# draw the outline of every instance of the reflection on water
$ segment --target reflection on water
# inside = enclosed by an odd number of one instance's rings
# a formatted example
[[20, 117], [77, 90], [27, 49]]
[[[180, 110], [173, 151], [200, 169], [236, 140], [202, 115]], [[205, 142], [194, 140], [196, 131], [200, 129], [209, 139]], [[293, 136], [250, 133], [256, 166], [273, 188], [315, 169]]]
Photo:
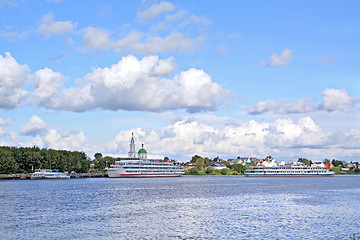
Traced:
[[60, 239], [348, 239], [353, 232], [360, 236], [360, 177], [348, 176], [337, 176], [333, 178], [245, 178], [241, 176], [186, 176], [179, 178], [127, 179], [90, 179], [1, 181], [0, 186], [0, 239], [47, 239], [51, 238]]

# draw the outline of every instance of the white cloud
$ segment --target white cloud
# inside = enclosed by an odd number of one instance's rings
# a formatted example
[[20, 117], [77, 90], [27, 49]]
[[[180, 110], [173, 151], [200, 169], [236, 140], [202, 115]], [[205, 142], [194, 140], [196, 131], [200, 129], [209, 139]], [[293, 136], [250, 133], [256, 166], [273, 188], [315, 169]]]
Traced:
[[90, 26], [84, 30], [83, 40], [84, 42], [84, 47], [90, 49], [97, 48], [101, 50], [105, 49], [109, 47], [110, 40], [109, 39], [109, 33], [104, 29], [99, 28], [95, 28]]
[[76, 129], [66, 132], [60, 133], [54, 129], [51, 129], [41, 135], [37, 134], [31, 141], [27, 142], [22, 142], [18, 140], [15, 134], [13, 137], [16, 141], [18, 145], [26, 147], [38, 146], [40, 148], [47, 148], [59, 150], [82, 151], [86, 152], [89, 151], [93, 151], [99, 147], [87, 145], [87, 140], [83, 132]]
[[192, 39], [186, 34], [174, 31], [163, 37], [157, 36], [152, 34], [146, 35], [135, 30], [133, 30], [124, 37], [115, 41], [111, 39], [109, 33], [105, 29], [89, 27], [84, 30], [83, 43], [83, 51], [89, 51], [87, 50], [98, 52], [109, 49], [114, 49], [117, 53], [121, 54], [134, 51], [138, 53], [145, 54], [162, 53], [167, 52], [178, 51], [182, 53], [191, 53], [196, 51], [201, 48], [201, 44], [204, 40], [203, 36], [198, 36]]
[[20, 132], [23, 135], [32, 135], [30, 136], [40, 135], [44, 134], [47, 130], [47, 125], [40, 117], [33, 115], [30, 119], [28, 123], [21, 127]]
[[9, 119], [3, 120], [0, 116], [0, 137], [5, 137], [3, 136], [7, 135], [7, 133], [2, 126], [11, 124], [11, 120]]
[[76, 130], [59, 134], [55, 129], [51, 129], [46, 135], [43, 139], [39, 139], [36, 141], [44, 141], [45, 146], [49, 147], [47, 148], [66, 150], [75, 150], [84, 151], [89, 150], [86, 143], [87, 140], [83, 132]]
[[327, 111], [331, 111], [348, 109], [353, 107], [355, 103], [355, 101], [350, 98], [346, 90], [344, 89], [333, 89], [329, 88], [320, 93], [323, 98], [323, 102], [320, 104], [320, 108]]
[[141, 23], [134, 24], [134, 27], [130, 29], [129, 27], [121, 32], [110, 34], [109, 30], [102, 28], [98, 28], [90, 26], [82, 30], [83, 36], [83, 44], [82, 48], [83, 52], [87, 52], [100, 53], [105, 50], [112, 50], [121, 55], [132, 53], [149, 54], [155, 54], [169, 52], [192, 53], [200, 49], [205, 41], [205, 26], [209, 25], [209, 20], [201, 16], [197, 16], [193, 14], [188, 17], [189, 13], [186, 9], [181, 9], [172, 14], [168, 14], [160, 18], [161, 15], [176, 9], [171, 3], [165, 2], [161, 2], [154, 5], [147, 10], [142, 12], [138, 12], [138, 19], [149, 21], [155, 18], [160, 19], [149, 26], [145, 26], [144, 30], [139, 30]]
[[[98, 68], [77, 81], [78, 85], [68, 88], [62, 86], [66, 79], [62, 74], [47, 68], [36, 71], [32, 77], [27, 74], [28, 69], [26, 65], [21, 66], [7, 53], [5, 58], [0, 57], [0, 66], [4, 66], [0, 71], [0, 79], [2, 83], [0, 90], [0, 98], [3, 104], [1, 108], [15, 108], [20, 104], [24, 97], [28, 95], [28, 102], [49, 109], [75, 111], [86, 111], [100, 108], [109, 110], [152, 111], [156, 112], [177, 109], [183, 109], [192, 112], [215, 110], [230, 96], [231, 92], [223, 88], [212, 80], [210, 76], [202, 70], [192, 68], [168, 78], [172, 74], [175, 67], [174, 58], [161, 59], [157, 56], [149, 56], [139, 59], [131, 55], [124, 57], [117, 63], [110, 67]], [[25, 81], [31, 77], [34, 81], [34, 91], [29, 93], [21, 89]]]
[[175, 6], [169, 2], [168, 2], [163, 1], [158, 4], [155, 4], [153, 5], [148, 9], [144, 11], [139, 11], [137, 14], [138, 19], [143, 21], [148, 22], [159, 17], [162, 14], [175, 10]]
[[2, 137], [6, 135], [6, 131], [0, 126], [0, 137]]
[[178, 10], [175, 14], [169, 14], [168, 16], [167, 14], [165, 18], [166, 22], [177, 22], [184, 18], [188, 13], [188, 11], [183, 9]]
[[61, 86], [65, 79], [61, 74], [50, 69], [46, 68], [36, 71], [35, 76], [34, 90], [31, 95], [33, 102], [39, 106], [48, 107], [52, 106], [53, 107], [57, 106], [59, 86]]
[[59, 21], [55, 22], [54, 20], [54, 16], [51, 12], [47, 13], [49, 14], [43, 15], [41, 24], [38, 28], [38, 31], [41, 36], [46, 37], [50, 37], [66, 33], [73, 31], [74, 25], [71, 21]]
[[[341, 134], [329, 132], [324, 132], [319, 125], [315, 123], [311, 117], [303, 117], [296, 121], [289, 119], [278, 119], [273, 122], [259, 122], [252, 120], [244, 123], [231, 126], [211, 126], [205, 123], [200, 123], [195, 119], [187, 119], [179, 120], [170, 125], [164, 127], [157, 131], [146, 128], [140, 128], [119, 132], [114, 139], [110, 141], [107, 145], [110, 152], [127, 154], [128, 148], [128, 144], [132, 131], [136, 138], [137, 149], [143, 141], [149, 154], [167, 156], [172, 158], [176, 156], [181, 160], [189, 160], [193, 155], [198, 154], [204, 157], [214, 158], [218, 152], [220, 157], [229, 158], [235, 158], [238, 156], [251, 156], [264, 157], [268, 155], [272, 155], [279, 158], [290, 158], [307, 157], [316, 160], [321, 160], [325, 158], [334, 158], [341, 156], [355, 157], [360, 155], [360, 150], [346, 147], [347, 146], [359, 146], [360, 142], [360, 131], [353, 129]], [[339, 145], [338, 141], [340, 138], [343, 142]]]
[[163, 111], [173, 109], [185, 109], [190, 112], [214, 110], [222, 103], [221, 101], [229, 96], [230, 92], [222, 88], [219, 84], [212, 82], [211, 77], [202, 70], [192, 69], [182, 72], [171, 79], [164, 78], [172, 73], [174, 67], [173, 58], [164, 59], [160, 60], [157, 56], [148, 56], [138, 60], [135, 56], [129, 55], [110, 67], [98, 68], [84, 77], [82, 87], [70, 88], [63, 91], [60, 105], [51, 107], [66, 110], [81, 111], [85, 111], [97, 108], [113, 110], [120, 110]]
[[68, 38], [64, 40], [64, 43], [70, 46], [74, 44], [74, 40], [70, 37], [68, 37]]
[[285, 65], [289, 63], [291, 58], [293, 57], [292, 50], [288, 49], [286, 49], [282, 52], [281, 56], [279, 56], [275, 54], [272, 55], [267, 62], [261, 62], [260, 64], [263, 66], [273, 67], [277, 67]]
[[320, 127], [309, 117], [306, 117], [299, 119], [297, 123], [290, 119], [279, 119], [273, 124], [269, 128], [271, 134], [266, 138], [268, 142], [271, 146], [280, 147], [290, 147], [294, 148], [299, 147], [306, 147], [321, 146], [327, 143], [328, 134], [323, 133]]
[[281, 114], [305, 113], [310, 112], [316, 110], [317, 107], [313, 104], [313, 99], [309, 98], [305, 98], [300, 100], [292, 101], [278, 101], [270, 100], [262, 101], [256, 104], [255, 107], [251, 108], [248, 112], [248, 113], [253, 115], [262, 114], [269, 111], [273, 111], [274, 113]]
[[18, 64], [16, 60], [9, 53], [5, 53], [5, 56], [0, 55], [0, 108], [7, 109], [11, 109], [15, 108], [23, 101], [27, 94], [27, 91], [21, 89], [28, 83], [29, 77], [28, 73], [29, 69], [27, 65], [22, 65]]
[[9, 118], [5, 120], [0, 117], [0, 126], [7, 125], [11, 124], [11, 119], [9, 119]]
[[269, 100], [259, 102], [253, 107], [248, 110], [248, 113], [253, 115], [262, 114], [266, 112], [273, 112], [279, 114], [307, 113], [319, 110], [324, 110], [329, 112], [334, 111], [340, 111], [353, 108], [355, 106], [356, 100], [351, 98], [350, 97], [345, 89], [335, 89], [329, 88], [320, 93], [323, 99], [321, 104], [315, 105], [314, 100], [310, 98], [306, 98], [294, 101], [278, 101], [267, 99]]

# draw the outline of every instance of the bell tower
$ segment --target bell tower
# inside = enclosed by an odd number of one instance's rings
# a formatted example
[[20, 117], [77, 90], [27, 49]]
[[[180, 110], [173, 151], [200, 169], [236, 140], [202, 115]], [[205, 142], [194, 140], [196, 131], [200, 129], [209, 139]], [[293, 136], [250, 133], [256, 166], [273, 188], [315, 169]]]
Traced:
[[130, 149], [128, 153], [129, 157], [131, 158], [135, 158], [136, 156], [135, 143], [133, 135], [133, 134], [132, 132], [132, 137], [130, 141]]

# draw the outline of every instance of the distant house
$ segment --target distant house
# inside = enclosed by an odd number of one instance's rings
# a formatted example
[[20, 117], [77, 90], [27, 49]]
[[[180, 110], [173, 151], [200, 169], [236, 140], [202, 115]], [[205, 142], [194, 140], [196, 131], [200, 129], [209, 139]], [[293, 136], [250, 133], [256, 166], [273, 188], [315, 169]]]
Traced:
[[195, 163], [189, 163], [185, 164], [183, 168], [185, 169], [183, 170], [190, 170], [192, 168], [197, 166], [197, 164]]
[[218, 170], [220, 170], [228, 167], [226, 167], [226, 162], [222, 161], [224, 162], [212, 161], [210, 161], [208, 164], [209, 167], [210, 165], [213, 169]]
[[349, 163], [345, 166], [348, 168], [354, 168], [355, 166], [355, 164], [353, 163]]
[[262, 161], [259, 159], [254, 159], [250, 161], [253, 163], [255, 164], [253, 165], [261, 165]]
[[318, 167], [326, 167], [324, 162], [312, 162], [311, 166]]
[[334, 165], [333, 164], [329, 162], [325, 162], [324, 164], [327, 170], [328, 170], [334, 167]]
[[235, 159], [229, 159], [227, 162], [230, 164], [242, 164], [245, 162], [239, 158]]

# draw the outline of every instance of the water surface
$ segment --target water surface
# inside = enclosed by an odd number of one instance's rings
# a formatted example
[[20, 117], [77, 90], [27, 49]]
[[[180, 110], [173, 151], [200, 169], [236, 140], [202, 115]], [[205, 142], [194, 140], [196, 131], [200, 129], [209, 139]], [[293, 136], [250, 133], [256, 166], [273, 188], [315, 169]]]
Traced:
[[40, 180], [26, 180], [0, 181], [0, 239], [171, 239], [348, 239], [354, 232], [360, 237], [360, 176], [336, 176], [332, 178], [303, 178], [299, 177], [289, 178], [248, 178], [241, 176], [185, 176], [178, 178], [124, 179], [95, 178], [89, 179]]

